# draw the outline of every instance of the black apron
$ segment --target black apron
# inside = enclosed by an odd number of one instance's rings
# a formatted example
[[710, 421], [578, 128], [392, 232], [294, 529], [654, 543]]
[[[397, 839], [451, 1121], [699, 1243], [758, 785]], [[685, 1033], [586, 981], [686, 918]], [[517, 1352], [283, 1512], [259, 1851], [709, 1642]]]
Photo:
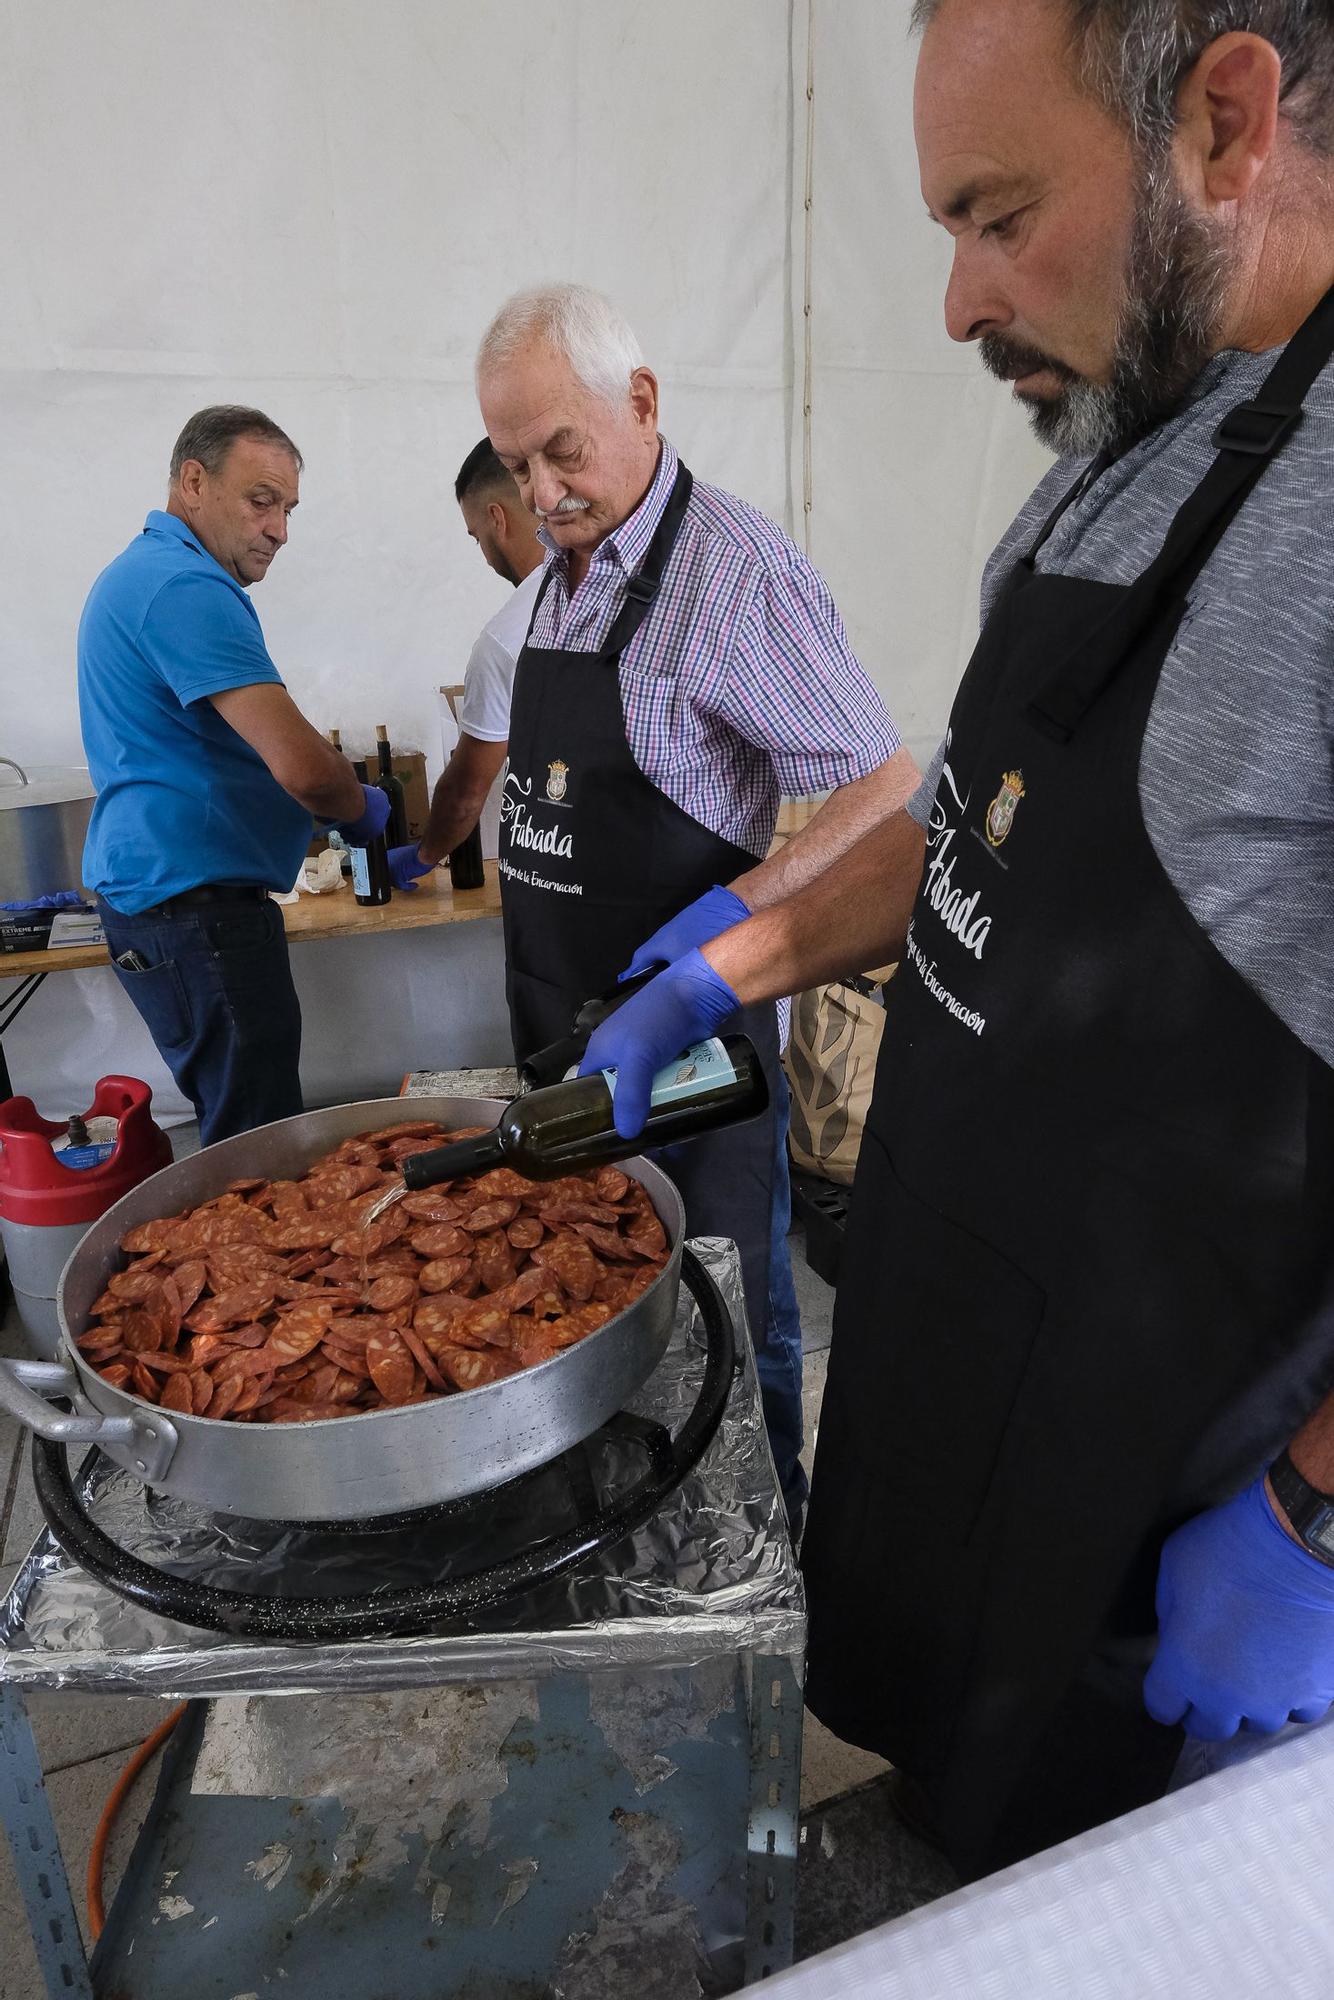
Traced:
[[[1334, 292], [1287, 346], [1259, 395], [1220, 426], [1218, 455], [1146, 574], [1128, 588], [1035, 572], [1032, 552], [1010, 574], [959, 689], [904, 966], [894, 982], [844, 1258], [803, 1559], [811, 1607], [810, 1706], [837, 1734], [883, 1753], [923, 1782], [960, 1871], [979, 1875], [1161, 1793], [1183, 1738], [1143, 1713], [1138, 1684], [1151, 1639], [1157, 1555], [1167, 1532], [1250, 1479], [1322, 1398], [1334, 1377], [1334, 1323], [1328, 1310], [1334, 1183], [1334, 1077], [1216, 951], [1162, 870], [1142, 820], [1138, 767], [1157, 680], [1199, 571], [1294, 426], [1304, 396], [1334, 350]], [[1139, 1669], [1103, 1700], [1110, 1659], [1138, 1645]]]
[[[641, 567], [628, 582], [625, 603], [601, 648], [591, 653], [525, 645], [516, 664], [499, 851], [510, 1020], [517, 1061], [569, 1032], [580, 1004], [612, 986], [641, 943], [694, 898], [756, 866], [755, 857], [699, 824], [643, 775], [627, 742], [620, 690], [619, 659], [651, 611], [692, 491], [692, 476], [683, 464]], [[775, 1137], [772, 1113], [745, 1125], [660, 1151], [656, 1156], [682, 1192], [690, 1234], [730, 1236], [739, 1246], [753, 1340], [762, 1346], [768, 1314], [768, 1266]], [[754, 1041], [774, 1094], [779, 1058], [775, 1008], [771, 1005], [744, 1008], [729, 1025]]]

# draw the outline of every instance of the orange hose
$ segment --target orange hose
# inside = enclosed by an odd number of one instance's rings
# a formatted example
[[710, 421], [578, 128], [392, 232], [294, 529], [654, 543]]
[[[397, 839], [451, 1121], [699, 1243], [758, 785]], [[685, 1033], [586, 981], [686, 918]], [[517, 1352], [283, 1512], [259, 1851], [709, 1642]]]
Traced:
[[185, 1714], [188, 1704], [183, 1702], [176, 1707], [136, 1750], [124, 1768], [105, 1804], [97, 1826], [89, 1858], [86, 1880], [86, 1902], [92, 1938], [95, 1942], [101, 1935], [105, 1921], [102, 1882], [106, 1851], [110, 1835], [123, 1804], [141, 1771], [167, 1739]]

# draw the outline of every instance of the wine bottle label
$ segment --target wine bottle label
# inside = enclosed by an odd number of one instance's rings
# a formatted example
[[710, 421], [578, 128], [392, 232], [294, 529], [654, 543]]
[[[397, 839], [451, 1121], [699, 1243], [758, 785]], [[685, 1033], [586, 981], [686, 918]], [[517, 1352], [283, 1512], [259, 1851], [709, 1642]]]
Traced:
[[[654, 1108], [682, 1102], [736, 1081], [735, 1069], [722, 1041], [716, 1037], [694, 1045], [655, 1075], [651, 1092], [650, 1107]], [[603, 1069], [602, 1074], [613, 1097], [615, 1093], [616, 1073], [615, 1069]]]
[[365, 847], [354, 846], [349, 849], [351, 856], [351, 872], [354, 894], [370, 894], [369, 862], [368, 851]]

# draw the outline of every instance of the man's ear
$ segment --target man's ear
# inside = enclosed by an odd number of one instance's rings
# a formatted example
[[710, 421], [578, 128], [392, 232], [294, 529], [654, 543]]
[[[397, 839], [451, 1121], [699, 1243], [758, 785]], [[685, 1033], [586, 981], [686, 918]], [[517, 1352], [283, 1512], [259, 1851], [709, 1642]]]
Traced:
[[659, 395], [657, 378], [648, 367], [641, 367], [633, 371], [630, 380], [630, 404], [638, 428], [646, 434], [656, 435], [657, 427]]
[[1259, 35], [1229, 32], [1210, 44], [1184, 80], [1177, 96], [1178, 125], [1172, 144], [1179, 177], [1187, 190], [1214, 208], [1246, 198], [1270, 159], [1277, 136], [1282, 67], [1276, 48]]
[[187, 459], [182, 466], [176, 484], [183, 498], [190, 503], [197, 503], [200, 497], [203, 478], [206, 476], [203, 464], [199, 460]]
[[500, 502], [492, 500], [487, 507], [487, 514], [490, 525], [498, 541], [503, 545], [508, 537], [509, 529], [509, 519], [505, 508]]

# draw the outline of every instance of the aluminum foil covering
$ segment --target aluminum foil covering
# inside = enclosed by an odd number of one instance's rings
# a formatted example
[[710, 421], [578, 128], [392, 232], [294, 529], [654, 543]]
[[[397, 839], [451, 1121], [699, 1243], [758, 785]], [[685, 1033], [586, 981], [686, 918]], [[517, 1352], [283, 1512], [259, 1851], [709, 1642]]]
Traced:
[[[44, 1532], [25, 1561], [0, 1612], [0, 1675], [18, 1685], [178, 1697], [400, 1688], [613, 1667], [691, 1665], [726, 1651], [801, 1655], [805, 1637], [804, 1599], [765, 1433], [735, 1247], [707, 1237], [692, 1246], [725, 1295], [737, 1326], [741, 1366], [718, 1433], [701, 1462], [644, 1528], [537, 1591], [437, 1632], [349, 1644], [290, 1644], [231, 1639], [149, 1614], [96, 1583]], [[383, 1535], [314, 1537], [280, 1525], [209, 1515], [188, 1503], [149, 1493], [137, 1480], [96, 1454], [80, 1475], [79, 1493], [96, 1524], [139, 1558], [175, 1573], [236, 1588], [238, 1560], [249, 1567], [245, 1585], [308, 1595], [370, 1589], [384, 1580], [390, 1556]], [[677, 1432], [696, 1398], [701, 1372], [698, 1314], [683, 1290], [670, 1348], [631, 1408]], [[547, 1476], [523, 1497], [524, 1530], [563, 1527], [571, 1501], [568, 1481]], [[428, 1531], [417, 1546], [398, 1536], [392, 1551], [393, 1582], [427, 1582], [440, 1572]]]

